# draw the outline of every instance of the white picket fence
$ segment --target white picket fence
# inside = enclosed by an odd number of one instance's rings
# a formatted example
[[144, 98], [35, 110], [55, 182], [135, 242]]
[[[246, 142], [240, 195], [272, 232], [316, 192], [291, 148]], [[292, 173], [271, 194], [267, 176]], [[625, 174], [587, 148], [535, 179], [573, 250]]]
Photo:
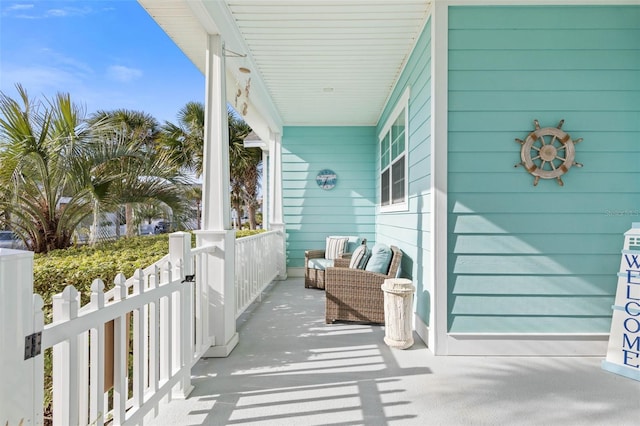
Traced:
[[[110, 420], [115, 424], [140, 423], [151, 410], [158, 407], [161, 398], [186, 397], [191, 390], [190, 379], [194, 345], [192, 328], [193, 306], [198, 303], [192, 282], [184, 281], [185, 272], [190, 261], [190, 235], [182, 233], [170, 236], [170, 254], [146, 270], [137, 270], [129, 280], [122, 273], [116, 277], [113, 288], [105, 293], [105, 284], [98, 279], [92, 283], [90, 302], [80, 308], [80, 295], [72, 285], [53, 298], [53, 322], [37, 331], [42, 331], [41, 350], [53, 348], [53, 425], [95, 424], [99, 426]], [[34, 294], [35, 324], [43, 324], [42, 299]], [[105, 329], [113, 320], [113, 349], [104, 351], [109, 339], [105, 339]], [[105, 370], [107, 366], [112, 367], [113, 391], [105, 391]], [[105, 361], [105, 353], [113, 353], [113, 360]]]
[[[32, 332], [41, 332], [41, 351], [53, 347], [53, 425], [142, 424], [147, 417], [154, 417], [161, 401], [187, 397], [192, 388], [190, 381], [190, 369], [213, 342], [208, 329], [208, 310], [203, 272], [204, 258], [217, 250], [215, 246], [191, 249], [190, 234], [176, 233], [170, 235], [169, 255], [144, 270], [138, 270], [128, 280], [121, 274], [116, 277], [113, 288], [106, 292], [104, 283], [97, 279], [92, 283], [90, 301], [80, 307], [80, 294], [70, 285], [53, 298], [53, 323], [44, 326], [43, 301], [39, 295], [33, 294], [33, 317], [22, 321], [23, 330], [17, 333], [5, 333], [7, 341], [19, 341]], [[278, 256], [283, 254], [283, 241], [281, 232], [269, 232], [236, 240], [236, 318], [240, 315], [278, 274]], [[10, 369], [15, 365], [32, 375], [33, 383], [33, 413], [26, 413], [29, 403], [15, 409], [6, 401], [0, 401], [0, 407], [17, 413], [0, 413], [0, 423], [10, 425], [29, 419], [25, 424], [42, 424], [44, 359], [41, 354], [23, 362], [10, 354], [2, 356], [9, 379], [16, 379]], [[0, 382], [0, 397], [10, 398], [12, 380]], [[114, 382], [105, 387], [105, 377]], [[26, 299], [24, 292], [15, 299]], [[113, 348], [104, 349], [112, 340]], [[0, 261], [0, 279], [4, 272]], [[17, 348], [20, 358], [22, 348]]]

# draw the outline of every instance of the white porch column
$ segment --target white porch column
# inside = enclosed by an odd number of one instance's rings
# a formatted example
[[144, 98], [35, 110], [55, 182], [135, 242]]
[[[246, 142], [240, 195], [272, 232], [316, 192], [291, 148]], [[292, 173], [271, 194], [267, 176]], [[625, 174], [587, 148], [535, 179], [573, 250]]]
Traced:
[[431, 45], [431, 89], [432, 93], [431, 146], [431, 199], [432, 211], [430, 217], [430, 227], [433, 231], [430, 246], [431, 257], [430, 262], [430, 303], [429, 334], [427, 339], [421, 336], [435, 355], [448, 355], [448, 336], [447, 327], [448, 305], [447, 299], [448, 273], [448, 235], [447, 231], [448, 205], [447, 171], [448, 157], [448, 47], [448, 2], [436, 1], [432, 4]]
[[270, 165], [269, 198], [270, 202], [269, 207], [269, 223], [270, 229], [281, 233], [282, 239], [282, 250], [279, 256], [280, 260], [278, 280], [285, 280], [287, 277], [286, 260], [286, 235], [285, 224], [283, 219], [282, 180], [282, 164], [281, 133], [273, 133], [270, 143]]
[[230, 216], [230, 190], [228, 125], [226, 99], [225, 63], [222, 38], [218, 35], [208, 35], [208, 41], [205, 77], [206, 81], [205, 108], [205, 137], [203, 173], [203, 222], [201, 231], [195, 231], [197, 238], [197, 246], [217, 245], [218, 249], [214, 254], [207, 256], [203, 269], [203, 289], [206, 293], [205, 298], [208, 302], [208, 330], [215, 344], [205, 353], [205, 357], [227, 357], [239, 341], [236, 330], [234, 277], [235, 273], [235, 231], [231, 229]]
[[[270, 200], [270, 196], [269, 192], [271, 178], [269, 172], [270, 174], [270, 155], [269, 146], [262, 149], [263, 180], [262, 201], [262, 229], [270, 229], [270, 218], [268, 212]], [[266, 180], [266, 185], [263, 184]]]

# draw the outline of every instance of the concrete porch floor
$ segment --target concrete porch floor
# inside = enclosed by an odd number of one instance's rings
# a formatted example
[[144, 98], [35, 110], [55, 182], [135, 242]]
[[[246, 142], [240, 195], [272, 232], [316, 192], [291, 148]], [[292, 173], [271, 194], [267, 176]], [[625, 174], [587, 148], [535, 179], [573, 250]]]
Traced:
[[187, 400], [173, 400], [169, 406], [163, 406], [153, 425], [492, 425], [638, 425], [640, 421], [640, 383], [602, 370], [600, 366], [601, 358], [545, 357], [434, 357], [418, 337], [413, 347], [404, 351], [391, 349], [383, 343], [384, 327], [342, 323], [327, 326], [324, 322], [324, 295], [322, 291], [304, 288], [302, 279], [291, 279], [273, 284], [259, 303], [239, 320], [240, 343], [228, 358], [201, 359], [192, 371], [193, 392]]

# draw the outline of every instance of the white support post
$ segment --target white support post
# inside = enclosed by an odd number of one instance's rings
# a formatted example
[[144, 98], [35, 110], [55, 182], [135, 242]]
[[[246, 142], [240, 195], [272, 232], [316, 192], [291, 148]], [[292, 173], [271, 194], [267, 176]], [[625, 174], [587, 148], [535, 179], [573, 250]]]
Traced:
[[204, 277], [202, 277], [204, 297], [208, 302], [208, 317], [210, 322], [207, 327], [215, 344], [203, 355], [210, 357], [226, 357], [239, 341], [235, 326], [235, 290], [234, 286], [235, 260], [235, 231], [231, 229], [230, 217], [229, 160], [228, 122], [226, 104], [225, 82], [226, 73], [222, 38], [218, 35], [208, 35], [208, 42], [206, 66], [205, 123], [205, 139], [203, 177], [203, 220], [202, 231], [196, 231], [198, 247], [205, 245], [215, 245], [219, 248], [214, 255], [208, 255], [202, 266]]
[[279, 245], [278, 262], [278, 275], [277, 279], [283, 280], [287, 279], [286, 259], [286, 233], [285, 224], [283, 219], [282, 180], [282, 167], [281, 134], [274, 132], [271, 143], [273, 147], [270, 151], [270, 169], [271, 173], [270, 180], [270, 189], [269, 222], [270, 230], [276, 231], [280, 233], [282, 240], [281, 248]]
[[[268, 213], [269, 209], [270, 201], [270, 196], [268, 188], [270, 188], [271, 177], [270, 176], [270, 153], [268, 145], [266, 148], [262, 148], [263, 181], [262, 202], [262, 229], [270, 229], [270, 218]], [[267, 186], [264, 185], [264, 180], [268, 181], [267, 182]], [[264, 191], [265, 186], [268, 190]]]
[[449, 6], [448, 2], [437, 1], [432, 5], [431, 28], [431, 75], [432, 110], [431, 129], [431, 200], [432, 210], [430, 228], [433, 232], [430, 247], [430, 286], [428, 290], [431, 296], [428, 336], [420, 335], [435, 355], [448, 355], [447, 314], [447, 261], [447, 239], [448, 192], [447, 185], [448, 97], [448, 10]]
[[[35, 358], [25, 359], [25, 336], [32, 334], [34, 323], [33, 288], [33, 253], [24, 251], [0, 249], [0, 309], [0, 359], [0, 425], [39, 424], [42, 420], [42, 406], [34, 407], [34, 378], [36, 386], [43, 386], [41, 372], [39, 379], [34, 374]], [[40, 408], [40, 416], [34, 416], [35, 411]]]
[[214, 342], [214, 346], [210, 347], [202, 356], [207, 357], [227, 357], [238, 343], [238, 335], [236, 331], [235, 303], [235, 233], [231, 231], [198, 231], [197, 236], [197, 246], [204, 246], [216, 245], [218, 249], [214, 253], [202, 258], [203, 262], [202, 268], [206, 276], [206, 280], [203, 284], [203, 291], [207, 292], [206, 298], [208, 305], [208, 317], [209, 323], [207, 327]]

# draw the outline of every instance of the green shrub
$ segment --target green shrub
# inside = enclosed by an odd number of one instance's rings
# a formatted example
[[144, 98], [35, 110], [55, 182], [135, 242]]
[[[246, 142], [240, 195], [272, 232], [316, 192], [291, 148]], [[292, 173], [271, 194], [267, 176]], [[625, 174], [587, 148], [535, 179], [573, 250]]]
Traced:
[[267, 231], [261, 229], [257, 229], [253, 230], [247, 229], [236, 230], [236, 238], [239, 238], [246, 237], [262, 233]]
[[46, 254], [35, 254], [34, 259], [34, 292], [39, 294], [43, 297], [45, 304], [45, 323], [51, 322], [51, 300], [52, 296], [63, 291], [67, 285], [73, 285], [81, 294], [83, 305], [89, 300], [91, 282], [98, 277], [103, 280], [107, 289], [113, 287], [113, 282], [117, 274], [121, 272], [127, 277], [132, 276], [136, 269], [147, 267], [160, 259], [168, 253], [168, 234], [125, 238], [112, 242], [101, 243], [94, 246], [84, 246], [52, 251]]

